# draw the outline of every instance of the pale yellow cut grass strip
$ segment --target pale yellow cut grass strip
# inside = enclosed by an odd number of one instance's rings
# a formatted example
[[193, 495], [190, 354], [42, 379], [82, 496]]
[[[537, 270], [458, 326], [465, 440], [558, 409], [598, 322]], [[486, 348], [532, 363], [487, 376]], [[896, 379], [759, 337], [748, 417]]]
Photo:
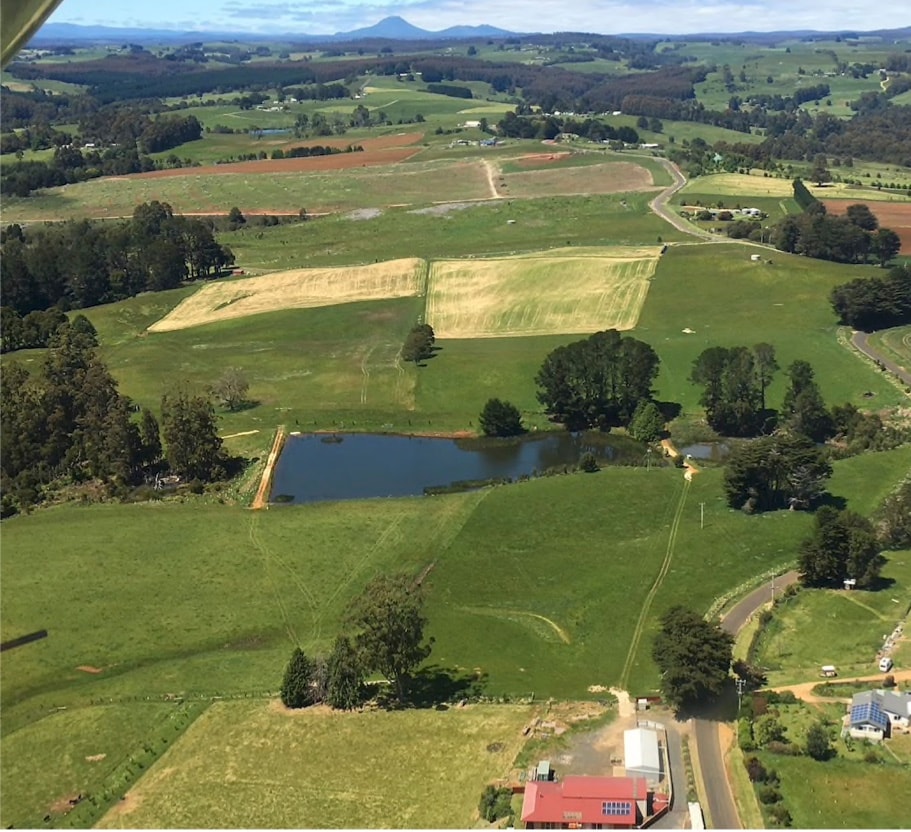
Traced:
[[152, 332], [172, 331], [257, 314], [295, 308], [308, 308], [363, 301], [419, 296], [422, 292], [423, 261], [416, 257], [356, 267], [292, 270], [239, 280], [208, 284], [183, 301], [164, 317], [147, 328]]
[[483, 338], [565, 334], [583, 334], [610, 328], [625, 330], [635, 328], [661, 249], [649, 247], [640, 249], [620, 249], [579, 251], [571, 249], [555, 253], [478, 260], [440, 261], [431, 266], [426, 316], [439, 338]]

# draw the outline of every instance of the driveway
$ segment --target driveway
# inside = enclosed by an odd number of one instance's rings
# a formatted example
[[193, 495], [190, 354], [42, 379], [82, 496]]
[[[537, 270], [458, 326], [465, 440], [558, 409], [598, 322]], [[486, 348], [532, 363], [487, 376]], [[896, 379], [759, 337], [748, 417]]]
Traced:
[[852, 336], [852, 343], [859, 351], [868, 357], [884, 366], [887, 370], [898, 378], [906, 385], [911, 386], [911, 372], [878, 353], [868, 342], [869, 334], [861, 331], [855, 331]]

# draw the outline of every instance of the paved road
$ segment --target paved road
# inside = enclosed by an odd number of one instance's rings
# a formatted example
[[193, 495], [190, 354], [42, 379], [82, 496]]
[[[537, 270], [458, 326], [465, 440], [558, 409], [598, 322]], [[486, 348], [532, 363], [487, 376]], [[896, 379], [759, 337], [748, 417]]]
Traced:
[[[717, 720], [694, 719], [694, 733], [700, 769], [707, 793], [705, 797], [713, 828], [724, 829], [738, 829], [742, 826], [724, 766], [724, 757]], [[768, 582], [746, 596], [722, 617], [721, 625], [724, 630], [734, 635], [744, 626], [750, 617], [766, 603], [772, 600], [773, 594], [796, 582], [799, 578], [797, 571], [791, 571]]]
[[890, 372], [897, 377], [905, 384], [911, 386], [911, 372], [878, 353], [868, 342], [869, 334], [859, 331], [852, 334], [852, 344], [862, 353], [873, 360], [879, 362]]

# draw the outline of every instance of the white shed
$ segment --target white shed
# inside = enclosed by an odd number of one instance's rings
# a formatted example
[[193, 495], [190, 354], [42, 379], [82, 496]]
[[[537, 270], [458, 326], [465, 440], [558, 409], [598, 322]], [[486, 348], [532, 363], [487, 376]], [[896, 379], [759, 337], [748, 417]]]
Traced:
[[660, 779], [662, 768], [657, 733], [654, 729], [637, 728], [624, 731], [624, 759], [627, 776], [639, 776], [656, 781]]

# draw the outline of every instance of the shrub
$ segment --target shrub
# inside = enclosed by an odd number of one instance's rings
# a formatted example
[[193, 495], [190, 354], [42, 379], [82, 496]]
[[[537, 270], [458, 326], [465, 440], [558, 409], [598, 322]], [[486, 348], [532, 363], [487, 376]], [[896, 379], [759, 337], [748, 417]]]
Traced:
[[593, 453], [587, 452], [580, 457], [579, 467], [582, 471], [590, 473], [596, 472], [600, 469], [596, 458]]
[[885, 676], [883, 683], [883, 688], [892, 688], [896, 687], [896, 683], [895, 678], [893, 674], [888, 674], [890, 675]]
[[792, 825], [792, 818], [790, 812], [780, 802], [770, 808], [769, 814], [772, 819], [778, 826], [789, 827]]
[[482, 793], [479, 805], [479, 812], [486, 821], [493, 822], [505, 817], [511, 817], [513, 813], [511, 805], [512, 793], [508, 787], [496, 787], [492, 785], [487, 785]]
[[479, 415], [479, 424], [485, 436], [505, 437], [518, 435], [524, 432], [521, 422], [521, 415], [517, 407], [507, 401], [503, 401], [497, 398], [490, 398]]
[[776, 740], [768, 743], [765, 747], [769, 752], [786, 756], [801, 756], [801, 748], [795, 744]]
[[758, 797], [761, 803], [768, 805], [779, 803], [782, 799], [782, 794], [773, 786], [767, 785], [762, 787], [758, 791]]
[[754, 739], [752, 722], [748, 718], [744, 717], [738, 721], [738, 742], [742, 751], [747, 752], [755, 750], [757, 747]]
[[768, 773], [762, 762], [756, 756], [752, 756], [744, 759], [744, 764], [749, 778], [751, 782], [767, 782]]

